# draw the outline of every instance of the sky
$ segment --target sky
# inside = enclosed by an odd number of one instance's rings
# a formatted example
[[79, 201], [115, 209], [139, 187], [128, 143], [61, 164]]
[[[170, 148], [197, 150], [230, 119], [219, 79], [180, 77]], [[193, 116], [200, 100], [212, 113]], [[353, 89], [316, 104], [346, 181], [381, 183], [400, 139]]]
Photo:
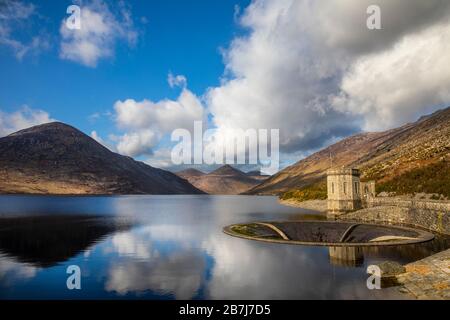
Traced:
[[[107, 1], [99, 0], [73, 1], [56, 0], [40, 1], [24, 1], [0, 0], [0, 137], [33, 125], [58, 120], [74, 126], [114, 151], [146, 162], [154, 166], [175, 170], [170, 158], [172, 131], [178, 128], [192, 129], [193, 121], [202, 121], [205, 127], [223, 131], [230, 128], [280, 129], [280, 167], [286, 166], [334, 142], [358, 132], [384, 130], [417, 120], [420, 116], [450, 105], [450, 70], [448, 53], [450, 48], [450, 2], [445, 0], [334, 0], [322, 1], [300, 0], [222, 0]], [[66, 27], [67, 9], [73, 3], [81, 8], [81, 29], [73, 30]], [[367, 29], [367, 8], [374, 3], [381, 9], [381, 30]]]

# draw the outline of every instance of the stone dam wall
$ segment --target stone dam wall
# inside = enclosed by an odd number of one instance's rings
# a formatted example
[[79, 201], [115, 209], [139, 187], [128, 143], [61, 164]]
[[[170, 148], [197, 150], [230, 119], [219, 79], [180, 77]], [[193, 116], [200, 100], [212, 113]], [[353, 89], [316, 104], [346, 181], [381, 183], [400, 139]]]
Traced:
[[339, 220], [352, 220], [368, 222], [384, 222], [396, 224], [402, 224], [422, 228], [443, 234], [450, 235], [450, 202], [426, 200], [407, 200], [391, 198], [373, 198], [366, 201], [366, 208], [358, 211], [342, 214], [336, 217]]

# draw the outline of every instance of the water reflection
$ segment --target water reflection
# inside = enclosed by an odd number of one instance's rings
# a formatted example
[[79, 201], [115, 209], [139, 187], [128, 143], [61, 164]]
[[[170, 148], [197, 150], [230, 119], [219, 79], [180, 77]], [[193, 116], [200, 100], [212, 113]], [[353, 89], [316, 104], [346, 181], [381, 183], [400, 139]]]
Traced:
[[13, 258], [8, 257], [0, 253], [0, 282], [2, 285], [10, 287], [15, 283], [19, 281], [25, 281], [32, 278], [36, 275], [38, 268], [31, 265], [25, 263], [21, 263], [17, 261]]
[[[144, 196], [140, 197], [62, 198], [33, 197], [29, 203], [29, 197], [0, 197], [0, 274], [0, 298], [60, 298], [93, 299], [113, 298], [140, 299], [356, 299], [399, 298], [398, 292], [389, 289], [371, 291], [366, 288], [366, 265], [388, 260], [404, 263], [422, 258], [449, 246], [447, 239], [439, 239], [427, 244], [399, 247], [364, 248], [352, 253], [326, 248], [269, 244], [230, 237], [221, 232], [224, 225], [260, 220], [277, 220], [324, 219], [321, 215], [315, 216], [308, 212], [279, 205], [274, 197]], [[66, 276], [65, 269], [70, 264], [80, 265], [82, 272], [82, 291], [70, 293], [65, 287]], [[356, 257], [357, 263], [341, 262], [349, 257]], [[51, 216], [41, 216], [46, 207]]]
[[153, 292], [157, 294], [170, 297], [172, 296], [177, 299], [193, 299], [201, 286], [203, 281], [206, 264], [204, 257], [196, 251], [187, 251], [185, 252], [177, 252], [167, 255], [158, 255], [154, 258], [147, 261], [128, 261], [124, 264], [114, 265], [111, 266], [108, 273], [108, 279], [105, 285], [105, 290], [115, 292], [120, 295], [124, 295], [131, 292], [139, 295], [149, 291]]
[[362, 247], [329, 247], [329, 251], [330, 263], [334, 265], [341, 266], [357, 267], [363, 265], [364, 258], [363, 249]]
[[21, 217], [12, 217], [0, 219], [0, 252], [5, 256], [13, 257], [15, 261], [20, 262], [27, 263], [34, 266], [43, 268], [50, 267], [62, 262], [66, 261], [84, 251], [102, 239], [108, 234], [129, 228], [131, 224], [115, 219], [107, 219], [101, 217], [64, 215], [62, 216], [43, 216]]

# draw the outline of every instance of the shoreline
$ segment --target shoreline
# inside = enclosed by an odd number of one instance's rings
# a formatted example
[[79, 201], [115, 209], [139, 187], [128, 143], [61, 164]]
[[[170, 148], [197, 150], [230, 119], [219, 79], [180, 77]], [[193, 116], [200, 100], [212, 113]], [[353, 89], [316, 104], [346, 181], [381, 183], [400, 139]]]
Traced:
[[323, 213], [327, 212], [327, 200], [311, 200], [300, 202], [293, 199], [283, 200], [278, 198], [278, 202], [282, 205], [299, 208], [307, 210], [315, 211], [319, 213]]

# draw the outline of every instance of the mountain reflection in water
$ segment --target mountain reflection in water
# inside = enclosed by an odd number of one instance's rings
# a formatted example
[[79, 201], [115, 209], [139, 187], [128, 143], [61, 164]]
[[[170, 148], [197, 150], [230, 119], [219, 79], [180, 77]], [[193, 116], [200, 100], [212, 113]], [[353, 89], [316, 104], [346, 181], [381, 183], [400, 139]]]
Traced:
[[28, 263], [38, 267], [50, 267], [68, 260], [68, 259], [77, 255], [103, 239], [109, 234], [128, 229], [132, 226], [128, 223], [109, 218], [92, 216], [72, 215], [62, 215], [60, 216], [40, 216], [0, 218], [0, 252], [7, 256], [14, 257], [18, 262]]
[[[387, 260], [408, 263], [449, 247], [448, 239], [439, 238], [432, 242], [418, 245], [394, 247], [363, 248], [358, 264], [331, 260], [329, 248], [270, 244], [229, 237], [222, 232], [223, 227], [230, 224], [257, 221], [324, 219], [324, 215], [316, 215], [300, 209], [281, 206], [274, 197], [218, 196], [134, 196], [112, 197], [44, 197], [0, 196], [0, 299], [48, 299], [52, 298], [99, 299], [386, 299], [403, 297], [393, 288], [380, 290], [367, 290], [367, 265]], [[82, 289], [70, 291], [66, 287], [66, 270], [69, 265], [78, 265], [82, 273]]]

